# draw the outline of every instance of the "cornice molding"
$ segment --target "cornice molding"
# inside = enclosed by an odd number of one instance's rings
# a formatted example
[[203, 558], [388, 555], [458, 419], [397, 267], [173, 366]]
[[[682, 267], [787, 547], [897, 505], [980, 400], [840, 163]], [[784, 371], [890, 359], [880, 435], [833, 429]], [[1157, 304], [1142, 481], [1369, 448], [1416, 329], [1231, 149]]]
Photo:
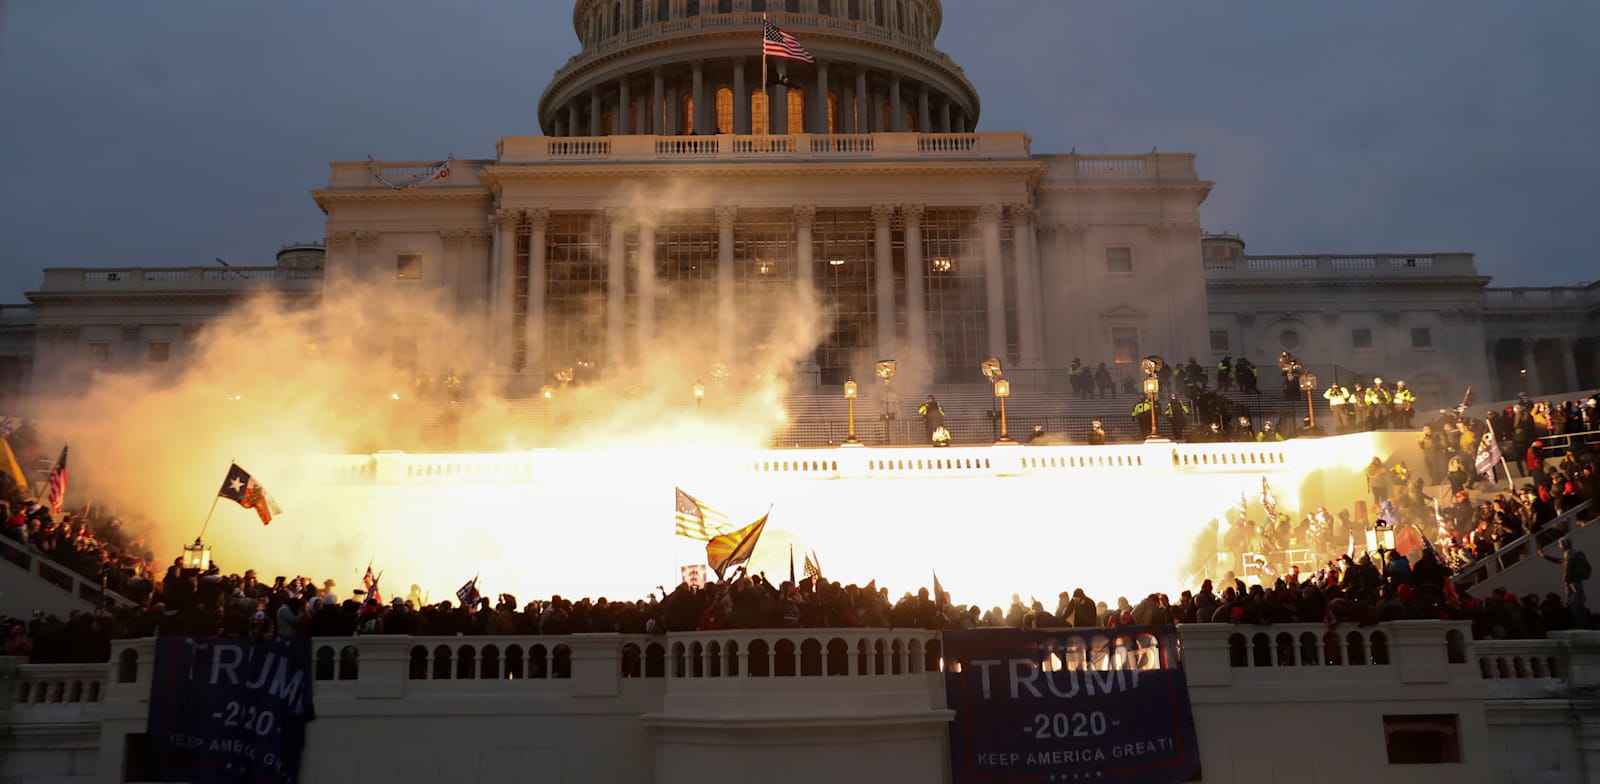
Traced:
[[805, 161], [771, 162], [730, 162], [710, 164], [694, 161], [678, 163], [622, 162], [598, 164], [505, 164], [486, 166], [482, 171], [483, 180], [492, 187], [499, 188], [510, 182], [573, 179], [662, 180], [686, 177], [731, 178], [739, 179], [769, 177], [821, 178], [848, 176], [889, 176], [936, 177], [982, 175], [1010, 175], [1026, 177], [1044, 172], [1045, 163], [1025, 160], [988, 161], [910, 160], [881, 162], [859, 161], [850, 163]]

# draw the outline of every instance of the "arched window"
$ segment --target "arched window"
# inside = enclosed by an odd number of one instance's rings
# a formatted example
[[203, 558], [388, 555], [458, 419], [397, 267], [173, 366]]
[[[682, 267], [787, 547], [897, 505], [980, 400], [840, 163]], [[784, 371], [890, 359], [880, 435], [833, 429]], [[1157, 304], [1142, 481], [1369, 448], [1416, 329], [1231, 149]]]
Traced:
[[734, 114], [733, 93], [729, 87], [721, 87], [716, 92], [715, 98], [716, 116], [716, 129], [718, 133], [725, 134], [734, 133]]
[[857, 20], [861, 19], [861, 0], [849, 0], [848, 5], [848, 19]]
[[904, 4], [898, 4], [898, 13], [897, 26], [899, 30], [903, 32], [908, 30], [906, 15], [906, 10]]
[[769, 123], [770, 115], [768, 97], [759, 88], [751, 92], [751, 132], [755, 135], [765, 135], [769, 133]]
[[904, 113], [904, 126], [908, 131], [915, 132], [919, 130], [917, 127], [915, 115], [912, 111], [908, 110]]
[[637, 111], [637, 105], [630, 105], [628, 108], [628, 119], [627, 126], [624, 131], [626, 133], [637, 133], [639, 129]]
[[614, 4], [612, 14], [611, 30], [610, 31], [613, 36], [622, 33], [622, 4], [619, 2]]
[[631, 27], [641, 27], [644, 19], [644, 0], [633, 0], [632, 7]]
[[839, 133], [839, 97], [837, 91], [829, 91], [827, 102], [827, 126], [826, 131], [831, 134]]
[[889, 132], [893, 131], [891, 108], [890, 102], [885, 101], [881, 105], [881, 125], [879, 129], [882, 132]]
[[659, 22], [668, 20], [670, 16], [670, 0], [657, 0], [656, 9], [655, 21]]
[[877, 0], [876, 7], [876, 15], [874, 20], [876, 24], [886, 26], [887, 15], [886, 6], [886, 0]]
[[606, 111], [603, 116], [602, 129], [602, 135], [609, 136], [614, 134], [615, 130], [614, 125], [615, 117], [613, 111]]
[[794, 134], [805, 133], [805, 93], [804, 88], [792, 87], [788, 89], [787, 104], [787, 133]]
[[693, 96], [692, 92], [686, 92], [681, 98], [681, 113], [679, 119], [680, 127], [680, 133], [686, 135], [692, 133], [695, 127], [694, 116], [694, 109]]

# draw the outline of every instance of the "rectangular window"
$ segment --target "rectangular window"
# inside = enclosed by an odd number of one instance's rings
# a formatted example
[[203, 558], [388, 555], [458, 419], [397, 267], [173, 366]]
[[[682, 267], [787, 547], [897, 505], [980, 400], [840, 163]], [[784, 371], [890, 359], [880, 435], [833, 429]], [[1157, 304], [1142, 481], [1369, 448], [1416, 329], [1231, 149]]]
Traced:
[[1114, 327], [1111, 331], [1112, 340], [1113, 360], [1115, 365], [1131, 365], [1137, 362], [1139, 357], [1137, 331], [1134, 327]]
[[1426, 327], [1411, 328], [1411, 341], [1413, 348], [1420, 349], [1427, 349], [1432, 348], [1431, 329]]
[[1369, 349], [1373, 348], [1373, 337], [1371, 328], [1356, 328], [1352, 330], [1352, 345], [1354, 349]]
[[1229, 333], [1225, 330], [1210, 330], [1210, 342], [1211, 350], [1216, 351], [1226, 351], [1230, 350]]
[[1133, 273], [1133, 263], [1130, 247], [1107, 247], [1106, 252], [1106, 266], [1108, 274], [1121, 275], [1128, 275]]
[[150, 342], [148, 349], [148, 361], [152, 363], [164, 363], [169, 360], [170, 352], [170, 343], [162, 341], [158, 342]]
[[396, 280], [422, 280], [422, 258], [420, 254], [399, 254], [396, 260]]
[[88, 359], [89, 364], [94, 365], [104, 365], [109, 361], [110, 347], [110, 343], [100, 342], [87, 343]]
[[1388, 760], [1391, 765], [1416, 764], [1445, 764], [1461, 762], [1458, 716], [1454, 714], [1421, 714], [1417, 715], [1386, 715], [1382, 717]]

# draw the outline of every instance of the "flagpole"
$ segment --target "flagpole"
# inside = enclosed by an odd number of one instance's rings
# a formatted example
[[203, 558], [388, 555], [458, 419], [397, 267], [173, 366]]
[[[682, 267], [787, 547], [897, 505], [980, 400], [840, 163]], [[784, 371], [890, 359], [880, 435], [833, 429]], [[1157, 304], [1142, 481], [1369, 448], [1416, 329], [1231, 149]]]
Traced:
[[1514, 481], [1511, 476], [1505, 459], [1503, 450], [1499, 450], [1498, 437], [1493, 429], [1492, 423], [1487, 419], [1485, 420], [1486, 432], [1490, 438], [1494, 439], [1495, 451], [1499, 455], [1501, 467], [1506, 477], [1508, 485], [1508, 490], [1514, 490]]
[[200, 523], [200, 536], [195, 536], [195, 541], [202, 541], [205, 537], [205, 530], [211, 526], [211, 515], [216, 514], [216, 503], [221, 496], [211, 496], [211, 510], [205, 514], [205, 522]]
[[[765, 30], [767, 25], [767, 16], [764, 12], [762, 17], [763, 25], [761, 34], [762, 46], [762, 87], [761, 92], [765, 106], [766, 114], [764, 121], [768, 136], [772, 135], [773, 130], [770, 126], [772, 113], [770, 105], [771, 101], [768, 92], [768, 66], [767, 62]], [[752, 122], [752, 132], [754, 127]]]

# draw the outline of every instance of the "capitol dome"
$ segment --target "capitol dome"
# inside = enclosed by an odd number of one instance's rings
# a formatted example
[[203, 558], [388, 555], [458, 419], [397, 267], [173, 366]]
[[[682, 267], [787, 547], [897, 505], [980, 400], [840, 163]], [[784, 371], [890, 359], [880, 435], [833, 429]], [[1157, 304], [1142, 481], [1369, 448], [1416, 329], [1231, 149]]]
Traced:
[[[541, 98], [538, 119], [546, 136], [759, 134], [776, 133], [970, 132], [979, 117], [979, 95], [953, 60], [933, 45], [943, 20], [940, 0], [577, 0], [572, 20], [582, 50], [557, 71]], [[763, 98], [762, 18], [794, 36], [816, 62], [770, 58], [766, 65], [767, 100]]]

